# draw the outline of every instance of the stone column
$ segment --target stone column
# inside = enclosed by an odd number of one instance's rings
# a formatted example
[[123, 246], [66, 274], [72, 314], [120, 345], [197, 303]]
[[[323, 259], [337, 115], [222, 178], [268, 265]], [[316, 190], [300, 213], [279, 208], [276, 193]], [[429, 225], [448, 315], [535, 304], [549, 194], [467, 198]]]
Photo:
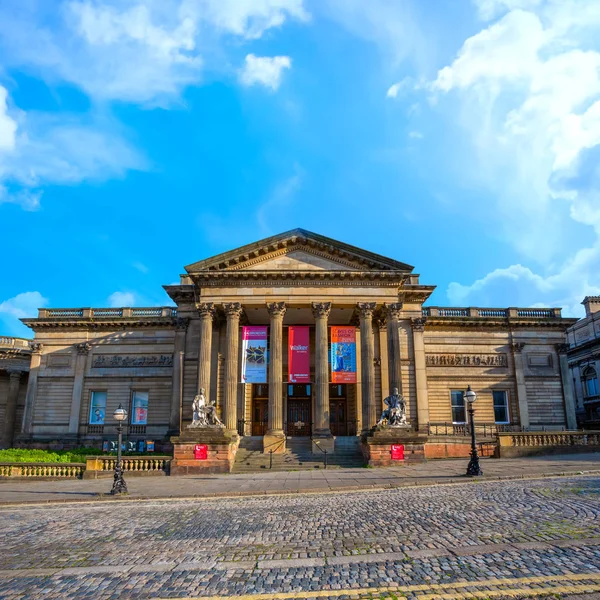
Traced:
[[363, 432], [368, 431], [377, 423], [378, 418], [375, 397], [374, 349], [372, 322], [373, 313], [377, 303], [358, 303], [360, 322], [361, 352], [361, 371], [362, 393], [362, 428]]
[[83, 395], [83, 386], [86, 363], [91, 346], [88, 342], [76, 344], [77, 356], [76, 357], [72, 395], [69, 420], [69, 434], [77, 435], [79, 431], [79, 426], [81, 407]]
[[179, 435], [181, 431], [183, 375], [186, 333], [189, 321], [187, 318], [177, 318], [176, 325], [174, 344], [171, 401], [169, 423], [169, 435]]
[[198, 372], [197, 393], [204, 389], [207, 400], [217, 400], [209, 398], [210, 394], [211, 364], [213, 321], [215, 311], [213, 303], [203, 303], [196, 306], [201, 318], [199, 355]]
[[555, 345], [556, 350], [559, 357], [559, 363], [564, 403], [567, 429], [572, 430], [577, 430], [576, 410], [573, 391], [569, 371], [567, 352], [569, 348], [569, 344], [561, 343]]
[[516, 342], [512, 344], [513, 356], [517, 389], [517, 398], [519, 409], [519, 417], [521, 427], [528, 428], [530, 424], [529, 417], [527, 394], [525, 379], [523, 365], [522, 351], [526, 343]]
[[22, 429], [23, 433], [32, 434], [32, 428], [34, 408], [37, 396], [37, 383], [43, 347], [41, 343], [35, 342], [29, 342], [32, 352], [26, 397], [26, 401], [23, 418], [23, 425]]
[[241, 304], [237, 303], [227, 303], [223, 305], [224, 310], [227, 318], [226, 339], [226, 352], [224, 376], [224, 423], [227, 429], [233, 432], [237, 432], [237, 393], [239, 380], [238, 367], [239, 345], [239, 327], [240, 317], [243, 311]]
[[267, 303], [267, 309], [270, 316], [270, 344], [268, 380], [269, 384], [268, 429], [267, 433], [263, 438], [263, 452], [285, 453], [285, 436], [283, 430], [283, 403], [282, 398], [283, 376], [282, 370], [283, 360], [283, 318], [287, 309], [284, 302]]
[[418, 430], [426, 432], [429, 421], [429, 412], [426, 365], [424, 342], [424, 329], [426, 318], [413, 318], [411, 321], [412, 326], [416, 390], [417, 410], [417, 420]]
[[402, 308], [402, 303], [393, 303], [384, 305], [386, 313], [388, 346], [388, 374], [389, 388], [386, 392], [384, 389], [384, 397], [392, 393], [393, 388], [397, 388], [400, 394], [402, 394], [401, 361], [399, 321]]
[[[328, 351], [328, 319], [331, 309], [331, 302], [312, 303], [312, 310], [316, 325], [315, 338], [315, 409], [313, 434], [321, 449], [331, 452], [335, 449], [329, 423], [330, 412], [329, 401], [329, 374]], [[322, 453], [318, 448], [312, 447], [313, 453]]]
[[9, 379], [9, 384], [7, 400], [4, 419], [4, 425], [0, 442], [0, 448], [9, 448], [12, 446], [14, 435], [15, 422], [17, 407], [20, 382], [23, 371], [8, 369]]

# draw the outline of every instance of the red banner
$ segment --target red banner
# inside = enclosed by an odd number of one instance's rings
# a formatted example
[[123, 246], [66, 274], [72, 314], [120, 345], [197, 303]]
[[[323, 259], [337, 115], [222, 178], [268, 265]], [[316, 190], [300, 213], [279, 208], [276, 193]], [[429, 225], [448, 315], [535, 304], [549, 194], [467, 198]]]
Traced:
[[289, 383], [310, 383], [310, 364], [309, 341], [309, 326], [290, 326], [288, 329], [288, 379]]

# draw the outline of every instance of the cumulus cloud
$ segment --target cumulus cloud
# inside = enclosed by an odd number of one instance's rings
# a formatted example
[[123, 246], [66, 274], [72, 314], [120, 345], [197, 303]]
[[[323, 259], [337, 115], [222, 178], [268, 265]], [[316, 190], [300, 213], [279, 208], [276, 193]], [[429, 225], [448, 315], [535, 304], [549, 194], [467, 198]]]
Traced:
[[44, 297], [39, 291], [31, 291], [21, 293], [0, 303], [0, 312], [15, 318], [20, 318], [33, 317], [37, 316], [37, 309], [48, 305], [48, 299]]
[[109, 296], [108, 299], [109, 306], [117, 308], [124, 307], [129, 307], [135, 305], [136, 301], [135, 293], [130, 292], [126, 292], [116, 291]]
[[291, 69], [291, 59], [287, 56], [261, 57], [249, 53], [245, 58], [245, 62], [243, 67], [240, 71], [240, 81], [244, 86], [261, 85], [270, 88], [274, 91], [279, 88], [281, 81], [283, 69]]

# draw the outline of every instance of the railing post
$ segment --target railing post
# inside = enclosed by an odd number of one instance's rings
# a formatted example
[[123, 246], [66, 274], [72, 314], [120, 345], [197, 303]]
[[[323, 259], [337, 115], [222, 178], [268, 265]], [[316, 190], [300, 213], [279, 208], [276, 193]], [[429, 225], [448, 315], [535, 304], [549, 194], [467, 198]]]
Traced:
[[273, 452], [272, 448], [269, 452], [269, 469], [272, 469], [272, 460]]
[[324, 469], [327, 469], [327, 451], [325, 448], [324, 453]]

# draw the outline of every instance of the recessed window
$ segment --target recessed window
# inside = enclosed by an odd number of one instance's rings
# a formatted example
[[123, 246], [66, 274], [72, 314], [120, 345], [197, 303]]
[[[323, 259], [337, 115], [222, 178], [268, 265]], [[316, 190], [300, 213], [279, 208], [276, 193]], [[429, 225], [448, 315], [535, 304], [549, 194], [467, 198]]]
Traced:
[[598, 380], [596, 370], [592, 367], [587, 367], [584, 371], [582, 376], [582, 380], [584, 391], [585, 397], [593, 396], [597, 396], [599, 393]]
[[466, 415], [464, 395], [464, 391], [452, 391], [451, 394], [452, 422], [459, 424], [466, 423]]
[[90, 413], [89, 418], [89, 424], [98, 425], [103, 425], [105, 417], [107, 393], [104, 391], [92, 391], [91, 394]]
[[494, 409], [495, 423], [501, 424], [505, 424], [509, 423], [508, 395], [506, 391], [493, 391], [493, 405]]
[[133, 391], [132, 410], [131, 425], [147, 425], [148, 407], [148, 391]]

